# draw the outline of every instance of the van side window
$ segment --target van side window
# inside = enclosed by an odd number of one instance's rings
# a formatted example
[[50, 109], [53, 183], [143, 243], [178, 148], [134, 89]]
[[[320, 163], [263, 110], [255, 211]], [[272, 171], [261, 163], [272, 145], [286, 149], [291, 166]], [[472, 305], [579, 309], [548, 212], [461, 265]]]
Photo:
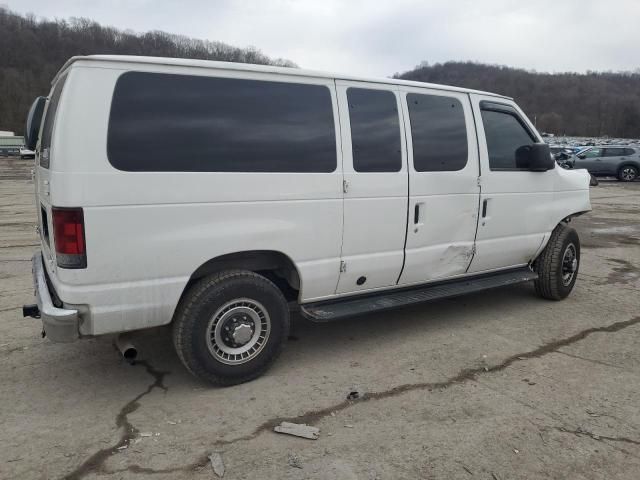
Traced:
[[49, 168], [50, 164], [50, 152], [54, 123], [59, 101], [67, 76], [66, 73], [59, 78], [54, 87], [48, 102], [45, 115], [40, 147], [40, 166], [44, 168]]
[[420, 172], [435, 171], [455, 171], [463, 169], [467, 165], [468, 153], [468, 145], [465, 119], [462, 105], [459, 100], [452, 97], [409, 93], [407, 99], [413, 146], [413, 161], [415, 170]]
[[337, 165], [333, 104], [329, 88], [321, 85], [229, 78], [138, 72], [125, 72], [117, 81], [112, 101], [107, 140], [107, 152], [110, 163], [117, 169], [131, 171], [244, 172], [334, 172]]
[[489, 165], [491, 170], [512, 170], [527, 169], [527, 165], [518, 165], [516, 161], [516, 151], [523, 146], [535, 143], [535, 139], [524, 126], [519, 118], [516, 114], [506, 111], [482, 109], [481, 112], [485, 133], [489, 159]]
[[354, 170], [358, 172], [399, 172], [402, 166], [400, 128], [396, 97], [392, 91], [358, 88], [347, 88], [351, 131], [351, 138]]

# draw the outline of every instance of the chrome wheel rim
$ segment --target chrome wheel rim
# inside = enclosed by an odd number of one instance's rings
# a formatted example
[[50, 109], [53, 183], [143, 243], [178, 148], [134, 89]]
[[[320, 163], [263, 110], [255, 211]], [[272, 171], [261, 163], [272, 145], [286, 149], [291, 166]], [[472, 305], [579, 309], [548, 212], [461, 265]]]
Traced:
[[563, 285], [566, 286], [570, 285], [573, 280], [578, 268], [578, 264], [577, 251], [575, 245], [571, 242], [566, 248], [563, 255], [562, 264], [562, 273]]
[[636, 177], [636, 170], [631, 167], [627, 167], [622, 169], [622, 176], [624, 180], [630, 181], [635, 179]]
[[211, 354], [220, 362], [230, 365], [237, 365], [245, 363], [256, 357], [265, 346], [270, 334], [271, 324], [269, 314], [262, 304], [252, 299], [240, 298], [227, 302], [216, 311], [209, 322], [207, 330], [207, 346]]

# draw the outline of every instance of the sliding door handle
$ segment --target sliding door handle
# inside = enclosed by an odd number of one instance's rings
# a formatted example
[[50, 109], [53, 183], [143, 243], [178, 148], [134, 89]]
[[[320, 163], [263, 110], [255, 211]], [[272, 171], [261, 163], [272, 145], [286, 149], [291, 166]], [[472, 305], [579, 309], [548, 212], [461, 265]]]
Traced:
[[420, 215], [420, 204], [416, 203], [415, 205], [414, 212], [414, 224], [418, 224], [419, 223]]
[[482, 211], [482, 218], [485, 218], [487, 213], [488, 198], [483, 200]]

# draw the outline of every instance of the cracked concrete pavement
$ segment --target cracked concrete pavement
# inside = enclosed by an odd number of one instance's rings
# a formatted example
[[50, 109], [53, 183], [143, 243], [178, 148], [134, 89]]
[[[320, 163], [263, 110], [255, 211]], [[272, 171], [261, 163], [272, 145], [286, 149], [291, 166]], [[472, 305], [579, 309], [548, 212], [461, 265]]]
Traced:
[[[225, 389], [212, 388], [188, 375], [174, 354], [167, 329], [150, 330], [137, 335], [142, 361], [133, 367], [119, 360], [109, 338], [95, 338], [61, 346], [40, 338], [39, 322], [21, 318], [21, 304], [33, 302], [29, 260], [36, 246], [33, 186], [29, 179], [30, 161], [0, 159], [0, 444], [0, 478], [167, 478], [216, 478], [206, 458], [212, 451], [222, 454], [228, 479], [288, 479], [513, 478], [636, 479], [640, 470], [640, 294], [640, 185], [605, 181], [591, 190], [594, 211], [574, 221], [583, 242], [582, 265], [575, 291], [565, 302], [548, 302], [534, 296], [532, 285], [521, 285], [332, 324], [311, 324], [296, 316], [290, 340], [276, 365], [257, 381]], [[313, 424], [321, 429], [320, 439], [315, 441], [275, 434], [271, 427], [283, 420]], [[346, 400], [354, 389], [362, 393], [357, 400]]]

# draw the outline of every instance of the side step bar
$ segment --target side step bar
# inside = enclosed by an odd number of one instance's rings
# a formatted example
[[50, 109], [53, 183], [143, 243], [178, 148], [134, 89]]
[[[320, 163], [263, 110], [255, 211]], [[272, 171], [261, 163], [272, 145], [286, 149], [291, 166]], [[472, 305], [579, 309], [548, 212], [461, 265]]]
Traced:
[[489, 289], [530, 281], [538, 278], [537, 274], [527, 267], [491, 274], [487, 274], [451, 281], [443, 282], [398, 290], [387, 291], [334, 300], [305, 304], [300, 306], [301, 313], [308, 319], [315, 322], [326, 322], [338, 320], [348, 317], [366, 314], [399, 307], [413, 305], [434, 300], [448, 298]]

